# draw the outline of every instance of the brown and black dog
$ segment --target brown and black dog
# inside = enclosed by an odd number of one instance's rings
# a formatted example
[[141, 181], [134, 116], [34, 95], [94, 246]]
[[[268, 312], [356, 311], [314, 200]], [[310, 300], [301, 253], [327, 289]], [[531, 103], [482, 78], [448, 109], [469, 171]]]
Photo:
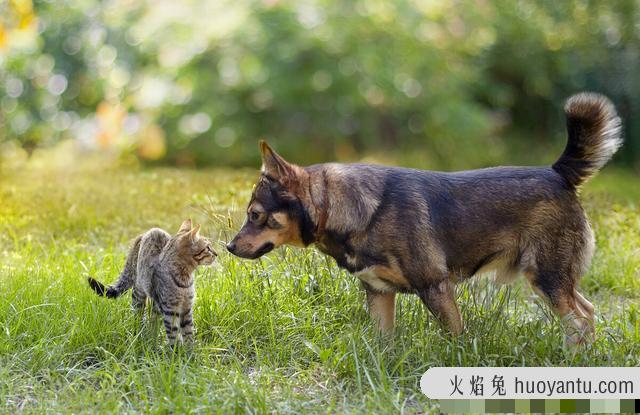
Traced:
[[597, 172], [621, 146], [621, 121], [609, 99], [595, 94], [583, 93], [570, 97], [565, 106], [568, 140], [564, 153], [551, 167], [500, 167], [449, 173], [373, 165], [329, 163], [302, 167], [287, 162], [264, 142], [260, 143], [263, 163], [262, 172], [248, 207], [246, 223], [226, 248], [239, 257], [255, 259], [283, 244], [305, 247], [314, 244], [361, 280], [365, 289], [370, 312], [381, 331], [391, 331], [394, 325], [396, 292], [415, 293], [444, 326], [456, 335], [464, 329], [454, 294], [454, 284], [477, 274], [494, 271], [498, 281], [508, 281], [523, 273], [533, 288], [563, 320], [567, 327], [567, 344], [578, 344], [593, 338], [594, 307], [577, 290], [577, 283], [587, 269], [594, 250], [594, 236], [577, 194], [578, 187]]

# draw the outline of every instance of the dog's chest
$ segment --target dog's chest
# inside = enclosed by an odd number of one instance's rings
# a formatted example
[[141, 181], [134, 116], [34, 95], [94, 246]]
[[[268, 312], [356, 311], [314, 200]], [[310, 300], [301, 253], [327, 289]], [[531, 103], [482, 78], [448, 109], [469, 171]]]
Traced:
[[361, 281], [366, 284], [371, 288], [376, 291], [383, 292], [393, 292], [397, 291], [396, 287], [392, 285], [386, 280], [381, 277], [376, 271], [376, 267], [368, 267], [360, 271], [353, 273]]
[[363, 269], [363, 265], [357, 263], [355, 254], [346, 237], [339, 238], [326, 238], [317, 244], [318, 249], [322, 252], [329, 255], [335, 259], [339, 267], [347, 269], [350, 273], [355, 273]]
[[339, 266], [346, 269], [357, 277], [370, 288], [376, 291], [383, 292], [387, 292], [406, 291], [410, 289], [410, 285], [397, 265], [397, 262], [391, 258], [385, 257], [381, 255], [376, 255], [368, 251], [361, 252], [353, 247], [348, 237], [337, 238], [326, 238], [321, 242], [317, 244], [318, 248], [323, 252], [333, 257]]
[[369, 287], [375, 291], [382, 292], [405, 292], [410, 290], [410, 284], [403, 274], [402, 270], [392, 261], [384, 265], [380, 264], [369, 265], [365, 267], [357, 267], [358, 261], [354, 258], [347, 255], [346, 260], [354, 265], [358, 269], [353, 274]]

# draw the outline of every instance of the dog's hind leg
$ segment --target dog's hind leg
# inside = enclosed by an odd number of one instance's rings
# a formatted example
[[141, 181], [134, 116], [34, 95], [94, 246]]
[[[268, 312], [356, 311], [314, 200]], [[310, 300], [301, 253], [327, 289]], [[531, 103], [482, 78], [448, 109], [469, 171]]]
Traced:
[[591, 337], [593, 337], [595, 333], [595, 310], [593, 305], [576, 290], [574, 290], [574, 299], [578, 308], [582, 311], [583, 315], [585, 315], [588, 323], [590, 327], [588, 332]]
[[587, 300], [583, 295], [576, 290], [574, 293], [574, 297], [575, 297], [578, 305], [582, 308], [585, 313], [585, 314], [589, 315], [593, 318], [594, 313], [595, 309], [592, 303]]
[[574, 279], [565, 275], [561, 272], [542, 272], [530, 273], [524, 273], [532, 286], [533, 290], [545, 300], [551, 307], [556, 314], [561, 318], [566, 330], [566, 344], [569, 346], [574, 346], [592, 341], [594, 333], [594, 319], [593, 306], [579, 293], [574, 288]]
[[566, 218], [567, 226], [555, 229], [545, 229], [541, 231], [535, 240], [537, 244], [528, 246], [521, 257], [523, 261], [520, 265], [535, 292], [541, 296], [551, 307], [556, 314], [561, 318], [566, 330], [566, 337], [565, 342], [568, 347], [593, 341], [595, 331], [594, 322], [594, 307], [577, 290], [577, 285], [581, 275], [585, 273], [593, 252], [593, 236], [586, 220], [580, 215], [581, 211]]
[[418, 292], [418, 294], [425, 305], [444, 327], [449, 330], [452, 334], [457, 335], [461, 334], [463, 330], [463, 323], [455, 298], [455, 290], [454, 285], [451, 281], [445, 280], [426, 287]]
[[368, 309], [371, 317], [377, 325], [378, 330], [382, 333], [392, 333], [394, 329], [395, 311], [395, 302], [396, 292], [377, 292], [367, 288], [365, 288]]

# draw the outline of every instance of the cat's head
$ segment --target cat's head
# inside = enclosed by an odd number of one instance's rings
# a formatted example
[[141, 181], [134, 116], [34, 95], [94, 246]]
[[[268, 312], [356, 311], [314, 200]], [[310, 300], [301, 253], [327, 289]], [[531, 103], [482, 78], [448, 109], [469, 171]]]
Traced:
[[177, 240], [181, 256], [185, 258], [190, 258], [194, 260], [197, 265], [211, 265], [217, 256], [217, 254], [213, 248], [211, 242], [206, 238], [199, 235], [200, 226], [199, 224], [192, 228], [192, 224], [190, 219], [188, 219], [183, 222], [174, 238]]

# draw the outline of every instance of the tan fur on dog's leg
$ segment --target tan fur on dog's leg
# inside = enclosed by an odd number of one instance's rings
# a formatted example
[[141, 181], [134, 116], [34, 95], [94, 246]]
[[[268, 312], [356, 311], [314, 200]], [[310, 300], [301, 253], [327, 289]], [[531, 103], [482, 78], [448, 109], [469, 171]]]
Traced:
[[590, 302], [580, 293], [576, 290], [574, 290], [574, 297], [575, 297], [578, 304], [586, 311], [587, 311], [587, 314], [593, 316], [595, 309], [591, 302]]
[[560, 301], [558, 306], [553, 309], [562, 319], [567, 331], [566, 336], [566, 340], [567, 346], [571, 347], [582, 344], [593, 342], [594, 330], [593, 320], [583, 310], [577, 301], [573, 298], [565, 298]]
[[429, 287], [419, 295], [426, 306], [441, 323], [446, 328], [454, 335], [458, 335], [462, 333], [463, 329], [463, 323], [455, 298], [455, 291], [453, 283], [449, 281], [442, 281], [441, 283]]
[[575, 303], [577, 307], [582, 313], [585, 317], [590, 327], [590, 333], [592, 336], [595, 332], [595, 317], [594, 319], [595, 314], [593, 305], [587, 300], [576, 290], [574, 290], [574, 297]]
[[[595, 335], [593, 313], [593, 306], [573, 288], [569, 288], [559, 285], [555, 287], [547, 285], [545, 290], [545, 286], [541, 283], [536, 274], [531, 272], [524, 272], [533, 289], [552, 309], [561, 319], [566, 331], [565, 338], [565, 344], [570, 347], [593, 342]], [[563, 274], [551, 274], [558, 277], [550, 281], [557, 281]]]
[[377, 325], [379, 331], [384, 334], [392, 333], [394, 329], [395, 311], [395, 300], [396, 294], [392, 292], [388, 293], [377, 293], [366, 289], [367, 302], [370, 315]]

